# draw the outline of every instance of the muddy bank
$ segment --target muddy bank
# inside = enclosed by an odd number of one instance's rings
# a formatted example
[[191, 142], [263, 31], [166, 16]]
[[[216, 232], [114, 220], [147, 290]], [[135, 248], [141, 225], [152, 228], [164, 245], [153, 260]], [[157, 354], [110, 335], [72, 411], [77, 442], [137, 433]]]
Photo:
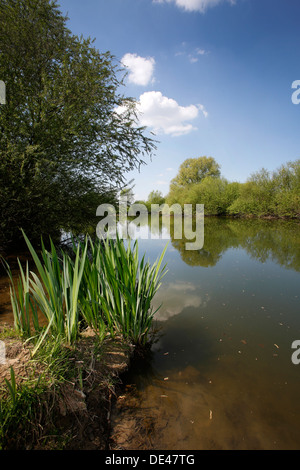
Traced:
[[37, 360], [32, 360], [32, 346], [19, 339], [14, 333], [3, 336], [3, 325], [0, 329], [0, 338], [5, 346], [5, 363], [0, 363], [0, 395], [3, 400], [7, 395], [6, 379], [11, 381], [10, 368], [14, 370], [18, 390], [30, 383], [34, 385], [38, 377], [47, 382], [47, 389], [36, 398], [34, 414], [35, 418], [29, 430], [26, 425], [26, 433], [20, 431], [20, 435], [14, 434], [6, 436], [6, 449], [15, 450], [29, 449], [34, 450], [53, 450], [57, 449], [76, 450], [108, 450], [110, 446], [110, 437], [112, 406], [117, 398], [118, 386], [121, 382], [121, 376], [128, 368], [133, 351], [133, 347], [120, 340], [107, 340], [99, 347], [95, 347], [95, 337], [88, 329], [83, 333], [75, 348], [69, 351], [66, 357], [68, 371], [72, 370], [72, 376], [60, 381], [53, 380], [48, 374], [47, 365]]

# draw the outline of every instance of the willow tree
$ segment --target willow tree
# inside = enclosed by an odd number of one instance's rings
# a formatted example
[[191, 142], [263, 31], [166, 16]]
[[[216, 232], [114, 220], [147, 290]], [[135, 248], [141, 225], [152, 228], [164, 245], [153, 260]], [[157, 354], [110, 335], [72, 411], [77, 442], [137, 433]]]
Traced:
[[6, 85], [6, 104], [0, 106], [0, 247], [20, 241], [22, 227], [33, 242], [45, 234], [56, 235], [61, 228], [75, 230], [93, 222], [98, 204], [113, 199], [116, 192], [124, 182], [126, 173], [145, 163], [145, 157], [150, 158], [155, 148], [154, 141], [146, 135], [146, 128], [139, 127], [134, 100], [123, 95], [121, 91], [124, 75], [119, 63], [110, 52], [101, 53], [95, 48], [93, 39], [74, 36], [66, 26], [68, 18], [61, 13], [56, 2], [51, 0], [0, 0], [0, 78]]

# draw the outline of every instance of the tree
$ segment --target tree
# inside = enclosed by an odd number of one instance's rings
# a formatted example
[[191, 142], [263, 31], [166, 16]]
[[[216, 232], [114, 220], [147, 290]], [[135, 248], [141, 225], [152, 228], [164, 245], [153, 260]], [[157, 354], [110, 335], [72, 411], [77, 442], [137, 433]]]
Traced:
[[247, 182], [241, 185], [239, 196], [231, 205], [228, 210], [233, 214], [249, 214], [259, 216], [275, 215], [274, 201], [275, 193], [275, 185], [271, 174], [266, 169], [262, 168], [261, 170], [254, 173], [248, 178]]
[[165, 199], [161, 191], [157, 190], [154, 190], [149, 193], [147, 201], [148, 205], [151, 206], [151, 204], [157, 204], [161, 205], [165, 203]]
[[202, 157], [186, 159], [180, 166], [178, 175], [171, 181], [171, 185], [183, 187], [192, 184], [200, 183], [205, 177], [220, 177], [220, 167], [213, 157], [202, 156]]
[[66, 27], [67, 18], [62, 15], [55, 0], [0, 0], [0, 78], [6, 84], [6, 104], [0, 106], [0, 196], [1, 212], [0, 245], [19, 242], [21, 226], [34, 242], [45, 234], [59, 234], [60, 228], [77, 229], [94, 221], [97, 206], [106, 200], [112, 201], [125, 181], [125, 173], [145, 163], [145, 157], [151, 157], [155, 148], [154, 141], [145, 135], [145, 128], [138, 125], [135, 101], [120, 94], [120, 87], [123, 83], [122, 72], [117, 61], [109, 52], [101, 53], [94, 47], [91, 39], [74, 36]]
[[211, 180], [220, 178], [220, 167], [213, 157], [202, 156], [202, 157], [187, 159], [181, 164], [177, 176], [171, 180], [169, 192], [166, 199], [167, 203], [171, 205], [178, 202], [182, 207], [186, 204], [205, 203], [194, 199], [199, 186], [206, 178], [213, 179]]
[[205, 177], [200, 183], [192, 185], [189, 190], [190, 196], [189, 202], [195, 205], [198, 204], [204, 204], [205, 215], [220, 215], [226, 213], [227, 204], [226, 191], [228, 186], [228, 182], [223, 178]]

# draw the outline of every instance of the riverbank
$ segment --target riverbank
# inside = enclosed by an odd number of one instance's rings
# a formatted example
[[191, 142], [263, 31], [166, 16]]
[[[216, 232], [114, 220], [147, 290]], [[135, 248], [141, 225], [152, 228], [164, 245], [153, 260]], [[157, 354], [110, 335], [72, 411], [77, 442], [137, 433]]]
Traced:
[[[132, 345], [120, 339], [106, 339], [100, 345], [90, 328], [82, 332], [79, 339], [73, 347], [60, 345], [56, 350], [54, 344], [51, 351], [40, 350], [37, 357], [32, 358], [32, 346], [30, 342], [25, 342], [10, 328], [1, 325], [0, 338], [5, 346], [5, 363], [0, 364], [1, 427], [3, 432], [0, 443], [0, 449], [9, 450], [104, 450], [109, 448], [111, 411], [122, 375], [127, 369], [134, 351]], [[10, 374], [13, 367], [13, 378]]]

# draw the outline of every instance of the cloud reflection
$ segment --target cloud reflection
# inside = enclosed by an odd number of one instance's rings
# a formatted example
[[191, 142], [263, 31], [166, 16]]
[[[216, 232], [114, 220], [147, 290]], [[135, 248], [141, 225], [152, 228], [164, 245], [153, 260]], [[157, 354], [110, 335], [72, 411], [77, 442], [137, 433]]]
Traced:
[[153, 302], [154, 310], [162, 303], [162, 306], [155, 316], [156, 320], [161, 321], [165, 321], [172, 317], [181, 313], [184, 308], [191, 307], [199, 308], [201, 306], [202, 308], [206, 307], [207, 303], [210, 300], [207, 296], [204, 300], [197, 292], [197, 288], [192, 282], [176, 281], [161, 286]]

